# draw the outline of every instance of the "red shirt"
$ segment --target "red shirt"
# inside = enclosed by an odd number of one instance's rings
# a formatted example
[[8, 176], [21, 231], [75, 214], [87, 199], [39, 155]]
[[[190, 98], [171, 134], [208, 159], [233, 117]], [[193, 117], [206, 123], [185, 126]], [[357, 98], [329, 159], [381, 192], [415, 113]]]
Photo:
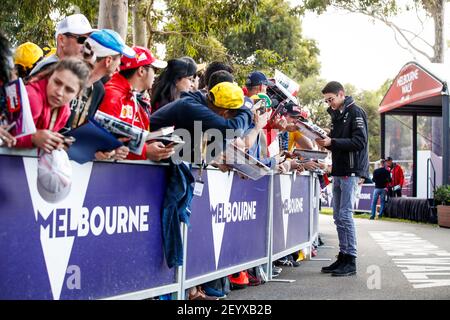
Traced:
[[[48, 78], [45, 78], [38, 81], [30, 83], [26, 86], [32, 114], [35, 125], [37, 130], [49, 129], [52, 113], [51, 108], [48, 102], [46, 90], [48, 82]], [[56, 132], [64, 127], [70, 115], [70, 108], [68, 103], [56, 109], [58, 110], [57, 118], [52, 131]], [[31, 140], [31, 135], [20, 137], [17, 141], [16, 147], [21, 148], [32, 148], [34, 147]]]
[[[149, 131], [150, 122], [147, 113], [142, 106], [135, 102], [134, 91], [127, 79], [123, 77], [120, 73], [115, 73], [109, 82], [105, 83], [105, 95], [102, 103], [99, 108], [99, 110], [120, 119], [121, 120], [145, 130]], [[146, 146], [145, 144], [141, 155], [129, 153], [126, 159], [135, 160], [147, 159], [146, 152]]]
[[391, 169], [390, 170], [392, 180], [390, 184], [388, 184], [392, 187], [399, 185], [402, 187], [403, 187], [404, 181], [404, 177], [403, 170], [400, 165], [394, 164], [393, 168]]

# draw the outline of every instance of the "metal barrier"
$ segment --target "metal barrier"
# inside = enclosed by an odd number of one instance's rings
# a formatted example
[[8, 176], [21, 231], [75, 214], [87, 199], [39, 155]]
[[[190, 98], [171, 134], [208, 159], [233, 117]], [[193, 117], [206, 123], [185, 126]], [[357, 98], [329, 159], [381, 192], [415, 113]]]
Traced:
[[160, 214], [166, 185], [165, 168], [146, 161], [130, 162], [92, 162], [82, 165], [72, 162], [74, 171], [71, 193], [58, 204], [47, 203], [40, 196], [36, 188], [37, 170], [37, 158], [32, 156], [36, 151], [19, 151], [0, 148], [0, 245], [0, 299], [143, 299], [170, 293], [177, 299], [184, 299], [187, 288], [259, 265], [264, 265], [270, 277], [272, 261], [298, 250], [310, 247], [318, 233], [318, 181], [314, 175], [280, 175], [268, 176], [256, 181], [242, 179], [233, 173], [225, 173], [215, 170], [203, 171], [204, 191], [201, 197], [193, 197], [190, 227], [182, 225], [185, 263], [181, 267], [170, 269], [166, 266], [163, 252]]

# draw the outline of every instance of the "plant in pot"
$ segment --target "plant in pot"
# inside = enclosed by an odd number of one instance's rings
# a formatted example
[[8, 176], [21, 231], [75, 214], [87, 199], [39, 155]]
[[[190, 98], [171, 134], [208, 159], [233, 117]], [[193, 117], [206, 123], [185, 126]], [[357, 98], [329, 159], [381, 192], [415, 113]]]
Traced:
[[438, 222], [439, 226], [450, 228], [450, 185], [444, 185], [437, 188], [434, 193], [434, 200], [437, 205], [438, 217]]

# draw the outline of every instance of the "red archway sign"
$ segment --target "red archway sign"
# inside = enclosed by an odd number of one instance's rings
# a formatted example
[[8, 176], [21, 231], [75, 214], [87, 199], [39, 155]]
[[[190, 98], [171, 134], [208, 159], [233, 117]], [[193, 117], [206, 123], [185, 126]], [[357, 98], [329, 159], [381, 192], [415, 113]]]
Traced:
[[394, 80], [379, 106], [379, 112], [382, 113], [398, 108], [411, 103], [428, 98], [441, 95], [443, 88], [443, 83], [437, 78], [427, 71], [422, 67], [414, 62], [410, 62], [404, 66]]

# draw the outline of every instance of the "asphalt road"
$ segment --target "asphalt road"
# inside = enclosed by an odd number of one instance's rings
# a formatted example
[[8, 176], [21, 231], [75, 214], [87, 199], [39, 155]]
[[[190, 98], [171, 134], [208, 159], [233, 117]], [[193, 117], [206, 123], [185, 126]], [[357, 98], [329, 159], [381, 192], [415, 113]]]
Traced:
[[322, 300], [335, 299], [342, 300], [361, 299], [365, 300], [374, 299], [386, 300], [409, 299], [450, 299], [450, 230], [429, 225], [377, 220], [355, 219], [356, 223], [358, 244], [357, 275], [349, 277], [332, 277], [327, 274], [320, 273], [321, 267], [328, 265], [334, 260], [338, 250], [338, 240], [332, 216], [320, 215], [320, 235], [326, 246], [333, 246], [334, 248], [319, 248], [318, 255], [314, 258], [332, 258], [332, 261], [303, 261], [299, 268], [284, 267], [279, 278], [297, 280], [292, 283], [269, 282], [263, 285], [232, 291], [226, 300]]

